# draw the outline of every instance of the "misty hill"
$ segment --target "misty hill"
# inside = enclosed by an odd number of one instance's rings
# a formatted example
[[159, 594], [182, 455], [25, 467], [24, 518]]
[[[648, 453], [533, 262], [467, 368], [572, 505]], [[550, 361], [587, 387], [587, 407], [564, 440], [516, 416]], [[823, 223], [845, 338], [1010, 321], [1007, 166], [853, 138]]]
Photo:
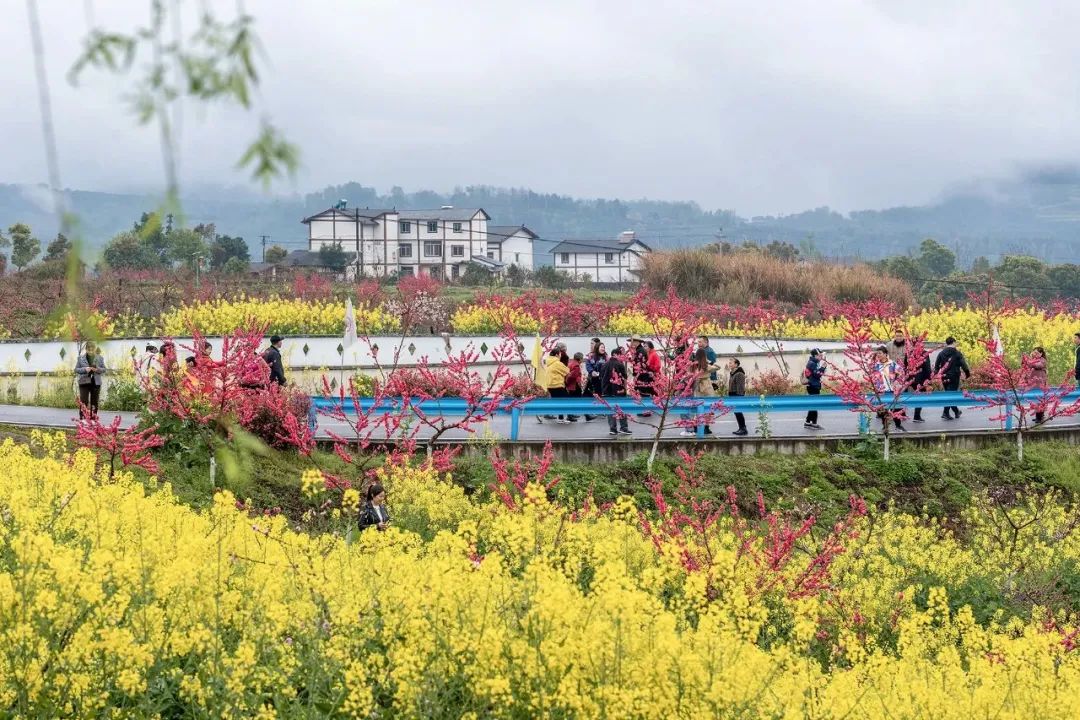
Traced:
[[[269, 235], [269, 243], [295, 249], [306, 246], [306, 230], [299, 220], [345, 198], [351, 207], [418, 209], [445, 206], [484, 207], [497, 225], [524, 223], [546, 240], [537, 246], [540, 261], [553, 243], [567, 237], [609, 237], [629, 228], [656, 248], [697, 246], [723, 239], [734, 243], [782, 241], [832, 257], [874, 259], [908, 252], [927, 236], [953, 247], [964, 265], [981, 255], [993, 260], [1006, 253], [1034, 254], [1050, 262], [1078, 262], [1080, 253], [1080, 171], [1067, 169], [1032, 173], [1011, 181], [976, 185], [957, 191], [932, 205], [859, 211], [844, 215], [824, 207], [791, 215], [744, 218], [731, 211], [705, 211], [697, 203], [642, 200], [587, 200], [526, 190], [476, 186], [445, 193], [426, 191], [408, 193], [396, 187], [386, 194], [358, 183], [333, 186], [303, 196], [269, 197], [241, 189], [214, 189], [191, 192], [182, 199], [187, 225], [213, 221], [221, 233], [245, 237], [257, 259], [261, 235]], [[90, 248], [100, 248], [113, 234], [129, 228], [142, 212], [156, 208], [159, 199], [149, 195], [69, 191], [68, 202], [79, 218], [82, 234]], [[57, 226], [47, 191], [38, 186], [0, 185], [0, 228], [26, 221], [45, 241], [55, 235]]]

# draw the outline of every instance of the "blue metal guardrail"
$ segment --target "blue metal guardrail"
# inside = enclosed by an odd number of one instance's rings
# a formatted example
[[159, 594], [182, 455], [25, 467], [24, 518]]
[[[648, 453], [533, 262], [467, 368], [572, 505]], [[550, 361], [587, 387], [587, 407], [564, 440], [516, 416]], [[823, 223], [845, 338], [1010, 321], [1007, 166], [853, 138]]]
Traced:
[[[757, 396], [692, 397], [672, 399], [668, 414], [690, 421], [722, 399], [723, 407], [733, 412], [759, 412], [764, 405], [766, 411], [795, 412], [841, 410], [852, 410], [854, 405], [833, 394], [766, 396], [763, 403]], [[536, 398], [515, 407], [508, 399], [494, 413], [510, 415], [510, 441], [518, 441], [521, 417], [529, 416], [566, 415], [613, 415], [619, 410], [628, 415], [662, 411], [650, 398], [607, 397], [603, 403], [592, 397], [572, 398]], [[975, 391], [968, 394], [959, 392], [903, 393], [892, 406], [933, 408], [950, 406], [961, 407], [983, 406], [1001, 394], [992, 391]], [[413, 399], [409, 404], [430, 415], [462, 416], [468, 412], [468, 403], [462, 398], [443, 398], [430, 400]], [[359, 399], [360, 412], [381, 411], [381, 415], [401, 412], [406, 405], [401, 397], [383, 398], [377, 403], [374, 398], [364, 397]], [[315, 396], [312, 401], [315, 409], [342, 408], [342, 399]], [[1006, 407], [1005, 430], [1013, 430], [1013, 407], [1010, 402]], [[1043, 391], [1033, 390], [1020, 396], [1026, 401], [1036, 401], [1043, 396]], [[1066, 395], [1063, 401], [1070, 402], [1080, 399], [1080, 389]], [[354, 411], [352, 400], [346, 399], [343, 406], [347, 414]], [[864, 413], [860, 418], [860, 430], [868, 429], [868, 419]], [[697, 425], [697, 437], [704, 437], [704, 425]]]

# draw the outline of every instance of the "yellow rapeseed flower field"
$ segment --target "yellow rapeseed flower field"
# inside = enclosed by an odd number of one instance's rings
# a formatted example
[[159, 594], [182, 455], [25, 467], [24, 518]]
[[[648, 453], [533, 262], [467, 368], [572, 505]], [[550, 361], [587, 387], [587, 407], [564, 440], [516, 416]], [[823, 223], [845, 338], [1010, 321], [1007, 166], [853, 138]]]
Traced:
[[[161, 334], [167, 336], [183, 336], [196, 329], [205, 334], [221, 336], [241, 327], [266, 326], [266, 332], [287, 335], [340, 335], [344, 328], [345, 305], [335, 301], [312, 301], [275, 297], [267, 299], [250, 299], [241, 297], [232, 299], [220, 298], [177, 308], [163, 313], [159, 320]], [[375, 334], [396, 330], [400, 324], [399, 320], [380, 308], [357, 307], [355, 311], [358, 332]]]
[[[66, 452], [62, 436], [37, 435], [44, 457], [7, 439], [0, 448], [0, 709], [15, 717], [246, 717], [693, 718], [1074, 718], [1080, 696], [1080, 657], [1071, 648], [1066, 619], [1054, 630], [1036, 607], [1030, 619], [982, 617], [946, 592], [978, 574], [992, 582], [1011, 583], [1017, 568], [1050, 567], [1080, 559], [1076, 540], [1047, 541], [1069, 521], [1064, 507], [1042, 518], [1048, 533], [1005, 548], [977, 521], [964, 543], [922, 520], [890, 512], [879, 514], [835, 563], [830, 590], [797, 601], [756, 591], [753, 574], [727, 523], [691, 543], [709, 542], [710, 572], [686, 572], [673, 545], [655, 545], [643, 535], [632, 500], [624, 498], [608, 511], [570, 511], [548, 500], [540, 486], [530, 486], [515, 508], [473, 502], [430, 468], [387, 467], [381, 471], [394, 520], [389, 530], [311, 535], [293, 529], [284, 517], [250, 516], [227, 491], [201, 513], [179, 503], [164, 479], [148, 488], [124, 471], [110, 483], [89, 451]], [[810, 556], [798, 554], [790, 574], [806, 571]]]

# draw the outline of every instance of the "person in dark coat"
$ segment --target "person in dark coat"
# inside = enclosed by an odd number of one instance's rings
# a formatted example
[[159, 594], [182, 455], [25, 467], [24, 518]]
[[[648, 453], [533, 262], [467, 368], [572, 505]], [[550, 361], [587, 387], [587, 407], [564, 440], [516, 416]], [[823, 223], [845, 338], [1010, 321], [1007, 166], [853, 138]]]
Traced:
[[286, 381], [280, 349], [282, 344], [283, 338], [275, 334], [270, 340], [271, 345], [263, 354], [263, 358], [270, 368], [270, 381], [284, 387]]
[[366, 503], [360, 514], [359, 521], [359, 529], [362, 531], [374, 526], [380, 531], [385, 531], [390, 523], [390, 516], [385, 505], [386, 497], [384, 487], [376, 482], [368, 487], [366, 494]]
[[[625, 397], [627, 393], [628, 374], [624, 359], [625, 352], [621, 347], [617, 347], [612, 350], [610, 357], [602, 367], [600, 377], [601, 395], [605, 397]], [[620, 434], [627, 435], [632, 434], [628, 426], [628, 420], [625, 414], [621, 414], [618, 418], [614, 414], [608, 416], [609, 426], [609, 436], [615, 436]]]
[[[740, 360], [736, 358], [731, 358], [728, 362], [729, 377], [728, 378], [728, 395], [732, 397], [738, 397], [745, 396], [745, 372], [741, 365]], [[744, 413], [739, 412], [735, 412], [734, 415], [738, 428], [732, 433], [735, 435], [743, 436], [748, 434]]]
[[[917, 360], [909, 356], [905, 356], [904, 360], [907, 372], [911, 374], [911, 380], [908, 388], [914, 392], [925, 392], [930, 390], [930, 382], [934, 374], [930, 363], [929, 354], [924, 352], [921, 363], [919, 363], [917, 371], [913, 370]], [[921, 407], [915, 407], [912, 422], [923, 423], [924, 421]]]
[[[803, 372], [803, 383], [806, 387], [808, 395], [820, 395], [822, 386], [822, 379], [826, 371], [826, 361], [821, 351], [815, 348], [810, 351], [810, 356]], [[818, 410], [809, 410], [804, 421], [804, 427], [812, 429], [822, 429], [818, 422]]]
[[80, 402], [79, 415], [81, 420], [88, 415], [92, 419], [97, 418], [100, 393], [102, 385], [102, 376], [107, 372], [104, 359], [93, 342], [87, 341], [84, 347], [84, 352], [78, 356], [75, 368]]
[[[949, 336], [945, 341], [946, 347], [939, 352], [933, 366], [933, 374], [940, 374], [944, 391], [956, 391], [960, 389], [961, 373], [967, 378], [972, 374], [963, 354], [955, 345], [955, 337]], [[942, 419], [949, 420], [955, 419], [949, 412], [954, 412], [956, 420], [963, 414], [957, 406], [948, 406], [943, 409]]]

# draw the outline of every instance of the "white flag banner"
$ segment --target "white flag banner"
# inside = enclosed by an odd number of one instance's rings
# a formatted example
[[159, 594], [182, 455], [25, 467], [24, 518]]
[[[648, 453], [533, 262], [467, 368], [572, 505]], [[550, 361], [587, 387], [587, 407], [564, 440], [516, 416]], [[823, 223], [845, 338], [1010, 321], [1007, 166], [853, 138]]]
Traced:
[[357, 333], [356, 320], [351, 298], [346, 298], [345, 324], [343, 345], [346, 349], [357, 342]]
[[995, 323], [993, 327], [992, 337], [995, 347], [995, 354], [1000, 357], [1003, 356], [1003, 347], [998, 327]]

